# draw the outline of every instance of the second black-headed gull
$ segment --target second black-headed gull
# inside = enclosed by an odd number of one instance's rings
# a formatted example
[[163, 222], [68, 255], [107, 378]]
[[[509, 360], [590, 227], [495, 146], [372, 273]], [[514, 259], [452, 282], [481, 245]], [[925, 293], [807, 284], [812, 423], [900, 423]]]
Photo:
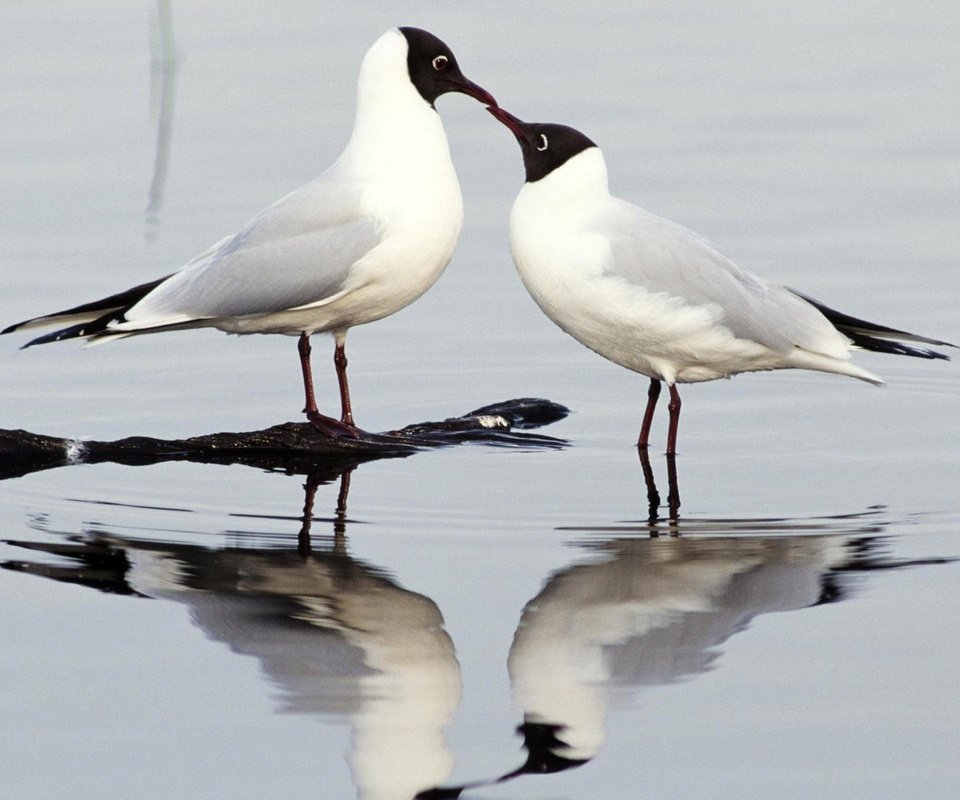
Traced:
[[523, 122], [501, 108], [487, 109], [513, 132], [521, 147], [527, 179], [513, 206], [509, 222], [512, 255], [524, 285], [547, 316], [584, 345], [617, 364], [650, 377], [648, 399], [637, 445], [645, 449], [662, 380], [670, 391], [667, 454], [674, 454], [681, 403], [676, 384], [727, 378], [741, 372], [794, 368], [848, 375], [878, 385], [882, 379], [848, 361], [851, 349], [862, 349], [934, 359], [948, 359], [943, 353], [903, 344], [903, 340], [950, 347], [954, 345], [847, 316], [787, 287], [772, 284], [743, 270], [698, 234], [609, 194], [604, 155], [585, 134], [564, 125]]
[[[269, 206], [233, 235], [226, 237], [175, 273], [102, 299], [9, 326], [3, 332], [56, 324], [68, 326], [31, 341], [25, 346], [77, 338], [100, 342], [142, 334], [209, 326], [234, 334], [274, 333], [298, 336], [308, 418], [323, 431], [335, 436], [355, 434], [347, 381], [344, 342], [348, 328], [391, 315], [420, 297], [439, 277], [453, 255], [463, 221], [462, 198], [435, 100], [447, 92], [462, 92], [489, 106], [497, 103], [490, 94], [464, 77], [450, 48], [435, 36], [418, 28], [404, 27], [385, 32], [367, 52], [360, 67], [355, 124], [350, 140], [337, 161], [318, 178]], [[318, 413], [310, 368], [310, 335], [332, 332], [341, 398], [340, 421]]]

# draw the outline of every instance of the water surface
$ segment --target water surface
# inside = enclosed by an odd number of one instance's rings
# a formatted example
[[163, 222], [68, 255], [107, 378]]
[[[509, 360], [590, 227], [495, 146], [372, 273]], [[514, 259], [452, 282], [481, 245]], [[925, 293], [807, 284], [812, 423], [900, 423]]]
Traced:
[[[570, 440], [563, 450], [458, 447], [359, 465], [345, 497], [339, 478], [200, 464], [76, 465], [0, 483], [0, 793], [11, 798], [180, 797], [407, 798], [432, 787], [488, 781], [522, 768], [547, 772], [465, 790], [463, 798], [954, 797], [960, 788], [958, 568], [960, 389], [956, 364], [864, 355], [858, 361], [889, 381], [881, 391], [840, 377], [805, 374], [756, 375], [686, 388], [678, 461], [681, 522], [648, 524], [647, 486], [634, 448], [647, 383], [587, 352], [542, 317], [514, 275], [505, 222], [522, 174], [514, 140], [467, 97], [439, 100], [461, 181], [468, 220], [455, 258], [441, 281], [411, 308], [348, 337], [357, 420], [374, 431], [457, 414], [506, 397], [545, 396], [574, 411], [544, 432]], [[708, 235], [741, 264], [851, 313], [957, 342], [959, 145], [960, 13], [948, 3], [892, 10], [881, 4], [770, 6], [583, 4], [471, 4], [469, 9], [396, 2], [304, 5], [172, 3], [172, 52], [159, 43], [153, 5], [101, 3], [6, 5], [0, 10], [3, 208], [3, 324], [97, 297], [166, 273], [329, 164], [349, 134], [356, 69], [365, 47], [391, 24], [421, 24], [450, 42], [466, 73], [522, 117], [575, 124], [604, 147], [615, 192]], [[296, 417], [302, 404], [293, 340], [193, 331], [84, 349], [72, 344], [16, 351], [23, 338], [3, 337], [1, 425], [66, 437], [180, 436], [261, 428]], [[319, 338], [314, 351], [321, 404], [333, 397], [332, 344]], [[666, 499], [663, 419], [655, 425], [650, 470]]]

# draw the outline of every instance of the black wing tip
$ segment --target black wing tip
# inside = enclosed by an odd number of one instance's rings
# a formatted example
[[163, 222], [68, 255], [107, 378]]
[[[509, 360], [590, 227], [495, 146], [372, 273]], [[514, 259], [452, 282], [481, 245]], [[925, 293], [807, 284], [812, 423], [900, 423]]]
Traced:
[[21, 346], [21, 350], [37, 345], [46, 344], [84, 336], [83, 330], [86, 326], [86, 323], [56, 330], [33, 339]]
[[54, 325], [60, 317], [68, 318], [80, 315], [90, 316], [86, 322], [60, 329], [32, 340], [19, 349], [35, 345], [92, 335], [103, 332], [107, 322], [121, 319], [123, 314], [163, 282], [172, 277], [173, 273], [164, 277], [141, 284], [119, 293], [92, 302], [79, 305], [56, 313], [36, 317], [13, 324], [0, 331], [0, 335], [11, 333], [31, 323], [42, 321], [47, 325]]
[[939, 360], [950, 361], [952, 360], [950, 356], [933, 350], [917, 349], [910, 348], [910, 352], [905, 352], [900, 354], [932, 360]]
[[[21, 350], [37, 345], [44, 344], [91, 335], [102, 329], [98, 324], [103, 318], [99, 319], [64, 327], [42, 335], [30, 340], [21, 346]], [[35, 321], [44, 318], [34, 318], [10, 326], [0, 331], [0, 335], [16, 332], [21, 328]]]
[[[847, 329], [839, 328], [842, 333], [848, 337], [855, 346], [868, 351], [907, 356], [931, 360], [940, 360], [951, 361], [951, 356], [931, 349], [915, 347], [888, 339], [870, 336], [860, 332]], [[955, 345], [941, 342], [944, 346], [955, 347]]]
[[97, 339], [111, 334], [108, 328], [109, 323], [123, 319], [122, 314], [106, 314], [95, 320], [77, 324], [56, 330], [30, 340], [20, 348], [22, 350], [37, 345], [46, 344], [78, 338]]
[[956, 349], [959, 345], [922, 336], [864, 320], [840, 312], [803, 293], [789, 287], [785, 287], [790, 291], [819, 310], [834, 327], [849, 338], [856, 345], [865, 350], [937, 360], [951, 360], [950, 356], [930, 349], [907, 345], [898, 340], [905, 339], [939, 347], [948, 347]]

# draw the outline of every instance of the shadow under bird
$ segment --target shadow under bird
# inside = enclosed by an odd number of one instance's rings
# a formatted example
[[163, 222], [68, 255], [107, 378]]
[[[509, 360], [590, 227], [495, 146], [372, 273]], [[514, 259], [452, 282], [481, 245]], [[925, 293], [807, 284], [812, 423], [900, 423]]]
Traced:
[[905, 341], [948, 347], [955, 345], [862, 320], [834, 310], [788, 287], [772, 284], [741, 269], [698, 234], [609, 194], [606, 164], [599, 148], [584, 134], [565, 125], [525, 122], [496, 106], [487, 110], [515, 134], [522, 151], [527, 179], [513, 205], [509, 224], [512, 255], [523, 283], [543, 312], [565, 332], [612, 362], [651, 378], [637, 447], [647, 448], [652, 418], [663, 380], [670, 392], [667, 454], [675, 454], [681, 401], [676, 384], [715, 380], [743, 372], [793, 368], [841, 374], [879, 385], [883, 379], [849, 362], [850, 350], [860, 349], [932, 359], [948, 359], [943, 353], [901, 343]]
[[[464, 76], [451, 49], [433, 34], [406, 26], [385, 32], [366, 53], [360, 69], [354, 129], [345, 150], [327, 172], [260, 212], [238, 232], [221, 240], [175, 273], [99, 300], [9, 326], [2, 333], [47, 325], [67, 325], [24, 346], [82, 337], [95, 343], [142, 334], [210, 326], [234, 334], [272, 333], [297, 336], [308, 417], [318, 429], [332, 436], [356, 436], [348, 389], [344, 343], [348, 328], [384, 318], [418, 299], [439, 277], [454, 253], [463, 220], [462, 198], [435, 100], [447, 92], [460, 92], [490, 106], [497, 103], [490, 94]], [[340, 420], [318, 413], [310, 365], [310, 335], [324, 332], [333, 333], [341, 403]]]

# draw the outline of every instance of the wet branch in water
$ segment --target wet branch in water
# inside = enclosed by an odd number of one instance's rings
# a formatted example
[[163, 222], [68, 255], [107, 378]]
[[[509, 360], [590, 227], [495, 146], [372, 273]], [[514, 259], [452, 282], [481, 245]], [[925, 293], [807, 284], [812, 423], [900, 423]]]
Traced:
[[283, 423], [259, 431], [214, 433], [185, 439], [168, 440], [139, 436], [110, 441], [64, 439], [20, 430], [0, 430], [0, 479], [11, 478], [42, 470], [79, 463], [114, 463], [130, 465], [146, 465], [169, 461], [188, 461], [204, 463], [239, 464], [305, 475], [319, 467], [349, 467], [364, 461], [407, 456], [424, 449], [470, 442], [507, 447], [532, 448], [561, 448], [568, 444], [565, 440], [528, 432], [564, 418], [570, 412], [566, 407], [548, 400], [533, 398], [521, 398], [485, 406], [457, 417], [410, 425], [398, 430], [379, 433], [359, 431], [356, 438], [333, 437], [318, 430], [308, 423]]

